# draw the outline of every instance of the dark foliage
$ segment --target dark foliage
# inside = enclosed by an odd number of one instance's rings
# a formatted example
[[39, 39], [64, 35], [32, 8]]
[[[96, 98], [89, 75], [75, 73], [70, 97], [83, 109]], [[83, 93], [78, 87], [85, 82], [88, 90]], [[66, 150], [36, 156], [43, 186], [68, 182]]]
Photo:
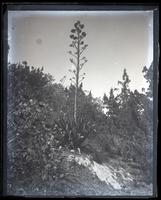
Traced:
[[137, 163], [142, 171], [143, 178], [147, 181], [152, 181], [152, 149], [153, 140], [152, 109], [152, 102], [149, 98], [152, 93], [152, 76], [149, 74], [153, 72], [151, 67], [148, 69], [144, 67], [144, 73], [146, 73], [144, 76], [147, 80], [149, 82], [149, 86], [147, 94], [139, 93], [136, 89], [134, 92], [130, 91], [129, 86], [130, 80], [125, 69], [122, 78], [123, 80], [118, 82], [119, 85], [121, 85], [121, 92], [115, 96], [114, 93], [114, 89], [110, 90], [109, 98], [104, 94], [104, 105], [106, 105], [107, 111], [106, 116], [107, 114], [107, 122], [109, 130], [108, 133], [112, 139], [108, 141], [110, 145], [115, 147], [115, 152], [120, 152], [122, 159], [126, 162], [132, 162]]
[[[76, 124], [74, 120], [74, 104], [75, 86], [71, 84], [69, 88], [65, 88], [60, 84], [55, 83], [52, 75], [43, 73], [43, 69], [28, 66], [27, 61], [21, 64], [9, 64], [8, 69], [8, 110], [7, 120], [8, 131], [7, 135], [8, 141], [8, 192], [12, 194], [19, 194], [19, 188], [23, 188], [26, 191], [40, 191], [52, 187], [51, 183], [60, 179], [65, 176], [65, 170], [61, 167], [63, 159], [62, 149], [75, 149], [79, 148], [87, 154], [91, 154], [94, 160], [99, 163], [108, 162], [108, 158], [120, 158], [129, 164], [138, 166], [144, 180], [148, 183], [152, 182], [153, 126], [153, 115], [152, 98], [152, 66], [148, 69], [144, 67], [144, 77], [148, 80], [149, 86], [147, 94], [139, 93], [136, 89], [134, 92], [129, 89], [130, 80], [126, 71], [124, 69], [122, 80], [118, 82], [121, 87], [121, 91], [116, 94], [117, 88], [111, 89], [109, 95], [104, 95], [103, 102], [107, 110], [105, 114], [103, 113], [102, 106], [98, 100], [92, 97], [91, 91], [88, 95], [84, 92], [82, 83], [78, 88], [77, 95], [78, 95], [77, 120]], [[82, 24], [76, 23], [75, 27], [83, 28]], [[83, 33], [82, 37], [86, 37]]]

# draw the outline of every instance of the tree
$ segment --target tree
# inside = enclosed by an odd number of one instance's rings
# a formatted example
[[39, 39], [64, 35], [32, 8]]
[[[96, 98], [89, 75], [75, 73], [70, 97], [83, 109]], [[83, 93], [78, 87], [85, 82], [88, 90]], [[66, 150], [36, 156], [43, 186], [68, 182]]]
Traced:
[[152, 62], [150, 66], [148, 69], [145, 65], [142, 71], [144, 74], [144, 78], [145, 78], [147, 83], [149, 83], [149, 86], [147, 90], [147, 96], [151, 98], [153, 97], [153, 64]]
[[109, 99], [105, 94], [103, 98], [104, 104], [106, 106], [107, 112], [108, 113], [106, 113], [108, 117], [110, 117], [115, 118], [118, 114], [119, 104], [117, 102], [117, 97], [114, 96], [114, 90], [112, 87], [110, 90]]
[[87, 61], [86, 57], [83, 57], [82, 54], [88, 45], [83, 43], [85, 42], [82, 40], [86, 37], [86, 33], [84, 31], [83, 33], [84, 24], [81, 24], [80, 21], [78, 21], [74, 24], [74, 28], [72, 30], [71, 28], [71, 33], [70, 38], [72, 39], [72, 43], [69, 45], [75, 50], [67, 52], [73, 57], [69, 59], [71, 60], [70, 61], [74, 66], [74, 70], [68, 70], [74, 74], [73, 79], [72, 77], [71, 81], [74, 82], [75, 88], [75, 92], [74, 109], [74, 120], [76, 124], [77, 122], [77, 105], [78, 91], [79, 85], [84, 78], [85, 73], [81, 74], [80, 73], [81, 70], [84, 65]]
[[127, 73], [125, 68], [123, 72], [122, 79], [124, 81], [120, 82], [122, 81], [118, 81], [118, 84], [122, 86], [121, 90], [120, 99], [121, 97], [121, 102], [122, 104], [126, 104], [127, 101], [129, 97], [130, 92], [129, 85], [129, 84], [131, 81], [129, 78], [128, 74]]
[[149, 167], [148, 168], [147, 172], [147, 176], [150, 182], [151, 180], [152, 182], [153, 164], [152, 166], [153, 160], [153, 61], [148, 69], [146, 66], [145, 66], [142, 71], [147, 83], [149, 83], [149, 87], [147, 88], [146, 95], [145, 94], [143, 99], [142, 99], [144, 107], [144, 112], [143, 112], [141, 121], [144, 126], [143, 126], [145, 130], [147, 138], [146, 147], [146, 159]]
[[148, 69], [146, 66], [145, 66], [142, 71], [147, 83], [149, 83], [149, 87], [147, 89], [146, 96], [145, 94], [143, 99], [142, 99], [144, 107], [144, 111], [142, 116], [142, 120], [146, 131], [146, 134], [148, 138], [148, 148], [151, 149], [151, 153], [152, 155], [153, 147], [153, 141], [152, 143], [153, 137], [153, 61]]

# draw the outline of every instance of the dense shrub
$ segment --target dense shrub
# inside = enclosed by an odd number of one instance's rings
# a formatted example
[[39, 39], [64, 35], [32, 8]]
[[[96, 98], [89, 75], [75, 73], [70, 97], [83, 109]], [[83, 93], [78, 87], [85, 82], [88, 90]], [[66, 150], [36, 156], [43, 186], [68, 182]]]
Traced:
[[80, 100], [78, 105], [80, 110], [85, 111], [90, 103], [91, 102], [91, 112], [86, 112], [83, 119], [83, 111], [79, 116], [78, 122], [76, 125], [73, 120], [73, 88], [66, 89], [60, 84], [53, 83], [53, 78], [48, 74], [44, 74], [43, 69], [29, 67], [25, 61], [23, 64], [13, 64], [8, 66], [8, 118], [7, 122], [8, 130], [8, 189], [10, 193], [16, 193], [18, 188], [25, 188], [29, 190], [28, 186], [32, 183], [36, 184], [30, 190], [41, 190], [41, 188], [46, 187], [48, 182], [58, 177], [62, 174], [61, 169], [58, 173], [59, 166], [58, 163], [61, 162], [61, 156], [59, 152], [62, 146], [67, 147], [71, 149], [80, 147], [85, 138], [96, 132], [94, 120], [88, 115], [98, 112], [96, 109], [97, 105], [92, 103], [91, 98], [83, 92], [82, 88], [79, 89]]
[[[91, 155], [95, 161], [100, 163], [107, 162], [109, 158], [121, 159], [128, 163], [138, 166], [144, 178], [148, 183], [152, 182], [153, 132], [153, 124], [152, 117], [153, 111], [150, 88], [148, 94], [139, 93], [136, 89], [133, 93], [128, 86], [130, 81], [125, 69], [123, 76], [123, 81], [118, 81], [121, 86], [121, 91], [115, 96], [112, 88], [108, 98], [105, 94], [103, 101], [107, 109], [107, 114], [103, 113], [101, 100], [92, 97], [91, 92], [85, 94], [82, 84], [78, 89], [78, 104], [77, 123], [74, 122], [74, 95], [75, 87], [71, 84], [69, 88], [64, 88], [63, 85], [55, 83], [52, 76], [43, 72], [43, 68], [40, 69], [28, 66], [25, 61], [21, 64], [12, 64], [8, 66], [7, 126], [8, 169], [8, 193], [18, 193], [17, 189], [22, 188], [28, 191], [40, 191], [47, 187], [51, 187], [51, 183], [55, 180], [59, 179], [66, 172], [61, 168], [63, 157], [61, 153], [61, 149], [75, 149], [80, 148], [84, 152]], [[147, 69], [143, 72], [147, 72]]]
[[[52, 84], [52, 76], [43, 73], [43, 69], [30, 68], [26, 63], [23, 65], [10, 65], [8, 69], [8, 114], [7, 118], [8, 128], [7, 136], [8, 140], [8, 186], [9, 192], [15, 193], [18, 187], [28, 187], [33, 182], [38, 185], [33, 186], [33, 190], [40, 187], [44, 182], [49, 181], [54, 174], [60, 175], [54, 171], [58, 167], [57, 163], [61, 158], [55, 150], [59, 148], [59, 141], [55, 139], [58, 133], [54, 129], [54, 120], [58, 118], [59, 112], [55, 109], [55, 105], [52, 104], [50, 100], [52, 97], [55, 101], [58, 99], [56, 106], [60, 105], [59, 97], [62, 93], [57, 92], [59, 95], [52, 93], [53, 97], [46, 95], [49, 88], [51, 86], [55, 92], [59, 87], [62, 92], [62, 88]], [[48, 88], [44, 91], [44, 87]], [[54, 99], [54, 95], [58, 98]]]
[[74, 120], [70, 120], [64, 113], [59, 119], [60, 120], [55, 121], [55, 129], [59, 134], [59, 141], [61, 141], [60, 144], [62, 146], [68, 146], [68, 147], [73, 149], [80, 148], [83, 141], [87, 138], [92, 135], [94, 137], [95, 132], [96, 134], [95, 124], [93, 124], [89, 121], [87, 121], [82, 118], [81, 117], [77, 123], [74, 122]]

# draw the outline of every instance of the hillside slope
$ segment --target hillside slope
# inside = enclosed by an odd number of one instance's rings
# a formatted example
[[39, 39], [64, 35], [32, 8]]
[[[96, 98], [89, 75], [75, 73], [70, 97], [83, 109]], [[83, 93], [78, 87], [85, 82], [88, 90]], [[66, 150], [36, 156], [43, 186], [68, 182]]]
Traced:
[[73, 152], [67, 151], [62, 151], [62, 155], [63, 159], [61, 163], [61, 170], [63, 169], [64, 173], [57, 179], [55, 181], [49, 182], [47, 187], [41, 190], [35, 187], [35, 189], [31, 191], [27, 191], [21, 188], [21, 190], [17, 191], [17, 195], [36, 196], [42, 195], [49, 196], [119, 196], [121, 195], [126, 196], [136, 195], [143, 196], [152, 195], [152, 184], [147, 185], [143, 182], [139, 181], [139, 176], [135, 177], [131, 174], [132, 170], [133, 169], [123, 163], [119, 162], [119, 160], [109, 159], [109, 162], [107, 163], [100, 164], [92, 160], [90, 156], [85, 154], [81, 154]]

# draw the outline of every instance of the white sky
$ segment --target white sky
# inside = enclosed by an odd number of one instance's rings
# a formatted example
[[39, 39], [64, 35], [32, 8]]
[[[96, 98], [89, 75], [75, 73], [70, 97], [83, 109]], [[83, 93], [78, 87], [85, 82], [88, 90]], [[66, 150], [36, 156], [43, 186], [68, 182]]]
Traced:
[[69, 37], [70, 31], [77, 20], [80, 20], [85, 26], [84, 31], [88, 34], [85, 40], [88, 45], [88, 49], [83, 54], [87, 57], [88, 61], [84, 66], [83, 72], [87, 73], [82, 85], [85, 90], [91, 90], [93, 95], [96, 97], [102, 97], [105, 92], [108, 93], [111, 87], [116, 87], [118, 80], [122, 79], [123, 68], [126, 68], [131, 80], [130, 86], [132, 90], [137, 89], [141, 92], [141, 88], [147, 86], [142, 74], [142, 70], [145, 64], [148, 68], [153, 59], [153, 11], [9, 11], [8, 20], [8, 38], [10, 47], [9, 56], [9, 61], [12, 62], [27, 61], [29, 65], [37, 67], [44, 67], [45, 72], [51, 73], [55, 78], [58, 83], [65, 74], [67, 77], [64, 84], [68, 86], [71, 75], [67, 70], [71, 68], [71, 64], [69, 60], [70, 56], [67, 52], [71, 50], [69, 46], [71, 40]]

